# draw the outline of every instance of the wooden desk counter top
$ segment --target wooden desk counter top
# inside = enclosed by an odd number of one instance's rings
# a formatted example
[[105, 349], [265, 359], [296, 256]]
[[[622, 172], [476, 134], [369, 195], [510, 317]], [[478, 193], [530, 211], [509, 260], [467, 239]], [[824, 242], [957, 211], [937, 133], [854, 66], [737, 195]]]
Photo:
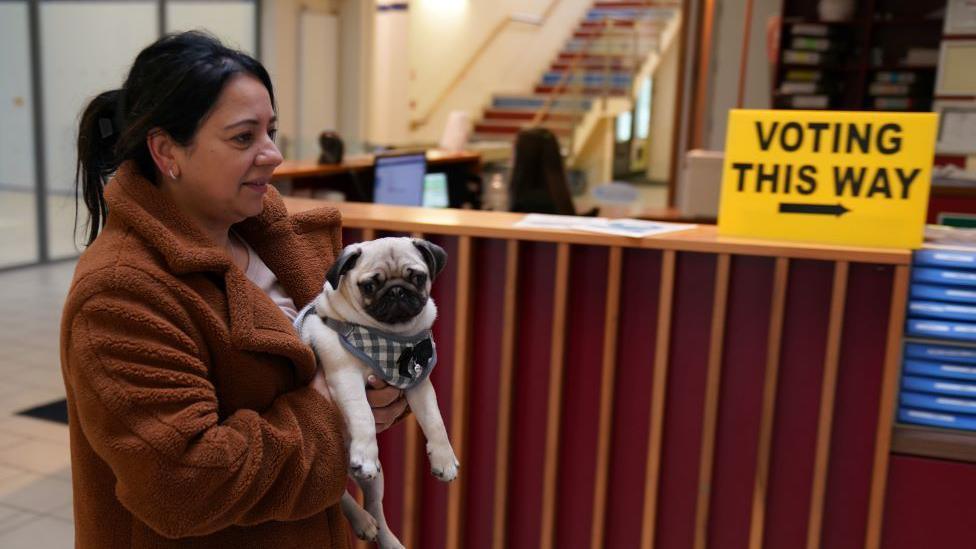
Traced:
[[[353, 155], [345, 158], [341, 164], [319, 164], [314, 161], [285, 161], [276, 168], [272, 177], [274, 179], [333, 175], [347, 172], [351, 170], [363, 170], [373, 167], [375, 155]], [[474, 152], [450, 152], [433, 149], [426, 151], [428, 165], [439, 165], [452, 163], [477, 162], [481, 160], [481, 155]]]
[[701, 225], [689, 230], [642, 238], [625, 237], [578, 231], [554, 230], [515, 227], [525, 214], [451, 209], [432, 209], [349, 202], [333, 203], [307, 198], [285, 197], [285, 203], [289, 211], [293, 213], [327, 205], [337, 207], [342, 214], [344, 226], [348, 228], [366, 228], [398, 232], [454, 235], [550, 242], [655, 249], [670, 249], [682, 251], [768, 256], [901, 265], [908, 265], [911, 260], [911, 250], [899, 249], [868, 248], [736, 238], [719, 236], [715, 225]]

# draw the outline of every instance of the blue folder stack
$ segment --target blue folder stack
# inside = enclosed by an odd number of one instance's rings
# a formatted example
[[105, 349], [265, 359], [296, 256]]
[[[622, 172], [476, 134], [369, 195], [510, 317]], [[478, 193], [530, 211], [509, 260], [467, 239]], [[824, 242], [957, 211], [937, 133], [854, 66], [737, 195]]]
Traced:
[[976, 249], [923, 249], [915, 252], [906, 324], [906, 339], [898, 416], [899, 422], [976, 431]]

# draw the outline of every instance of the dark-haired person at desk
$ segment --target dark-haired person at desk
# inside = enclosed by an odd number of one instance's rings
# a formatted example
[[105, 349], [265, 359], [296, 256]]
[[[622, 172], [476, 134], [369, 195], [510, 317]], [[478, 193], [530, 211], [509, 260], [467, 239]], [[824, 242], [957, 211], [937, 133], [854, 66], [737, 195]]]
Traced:
[[528, 128], [520, 131], [516, 139], [513, 165], [510, 183], [511, 212], [573, 215], [577, 213], [570, 195], [567, 179], [558, 141], [552, 132], [544, 128]]

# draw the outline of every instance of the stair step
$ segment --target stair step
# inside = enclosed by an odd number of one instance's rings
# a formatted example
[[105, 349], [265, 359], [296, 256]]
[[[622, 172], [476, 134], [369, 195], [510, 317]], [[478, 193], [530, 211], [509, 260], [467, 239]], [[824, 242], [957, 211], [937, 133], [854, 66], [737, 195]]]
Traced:
[[[498, 94], [493, 97], [492, 103], [492, 107], [506, 110], [513, 109], [540, 109], [546, 102], [549, 96], [542, 94]], [[551, 104], [551, 108], [564, 111], [569, 110], [581, 111], [589, 109], [592, 103], [591, 99], [587, 97], [573, 96], [564, 95]]]
[[655, 46], [660, 40], [660, 36], [656, 34], [640, 37], [636, 40], [629, 36], [625, 37], [621, 36], [597, 38], [592, 39], [586, 38], [571, 38], [567, 40], [563, 47], [563, 51], [571, 51], [569, 52], [584, 50], [605, 51], [606, 48], [617, 49], [628, 54], [632, 54], [635, 46], [635, 41], [639, 50]]
[[[604, 81], [608, 75], [606, 70], [602, 67], [599, 69], [591, 71], [580, 71], [577, 65], [577, 70], [573, 72], [573, 77], [578, 77], [582, 76], [586, 81], [593, 80]], [[627, 81], [631, 79], [631, 71], [610, 71], [609, 76], [612, 80]], [[543, 74], [542, 80], [557, 80], [563, 77], [568, 71], [558, 70], [560, 71], [548, 71]]]
[[[585, 20], [580, 22], [580, 23], [576, 30], [603, 29], [607, 24], [601, 20], [591, 20], [587, 21]], [[628, 28], [633, 27], [636, 23], [636, 21], [632, 19], [614, 19], [614, 27]]]
[[[542, 99], [539, 104], [532, 103], [527, 105], [521, 104], [514, 104], [510, 106], [488, 106], [484, 112], [518, 113], [534, 113], [541, 108], [542, 104], [548, 96], [543, 95], [525, 94], [496, 94], [495, 97], [499, 97], [510, 102], [519, 100], [524, 101], [527, 99]], [[550, 105], [549, 113], [570, 116], [576, 116], [589, 109], [591, 101], [589, 98], [576, 98], [583, 100], [582, 104], [578, 102], [573, 104], [565, 103], [561, 105]]]
[[[608, 64], [604, 62], [594, 61], [585, 62], [581, 61], [575, 65], [574, 70], [578, 71], [595, 72], [607, 71], [608, 67], [611, 72], [631, 74], [635, 69], [631, 63], [616, 62], [612, 62]], [[549, 71], [562, 72], [569, 70], [573, 65], [573, 61], [555, 61], [549, 66]]]
[[[604, 89], [604, 87], [588, 87], [580, 89], [568, 86], [563, 90], [554, 93], [561, 95], [564, 93], [571, 93], [589, 97], [601, 96], [606, 92], [608, 95], [617, 96], [627, 95], [630, 90], [630, 86], [622, 87], [611, 87]], [[538, 85], [534, 88], [534, 92], [538, 94], [553, 94], [555, 86]]]
[[625, 64], [631, 62], [631, 56], [625, 56], [618, 54], [606, 54], [590, 52], [566, 51], [560, 51], [557, 56], [557, 62], [573, 62], [571, 61], [578, 58], [583, 62], [589, 61], [596, 62], [605, 63], [609, 60], [611, 63], [615, 62]]
[[599, 21], [605, 19], [611, 18], [615, 20], [619, 19], [628, 20], [669, 20], [674, 17], [675, 9], [670, 7], [646, 6], [640, 7], [596, 7], [589, 9], [584, 17], [584, 21]]
[[[470, 138], [470, 141], [475, 142], [481, 141], [500, 142], [507, 142], [514, 143], [517, 133], [518, 132], [500, 134], [502, 133], [483, 133], [473, 132]], [[569, 136], [565, 135], [556, 134], [556, 137], [560, 144], [560, 146], [564, 148], [568, 146]]]
[[587, 43], [583, 42], [579, 43], [570, 42], [565, 45], [561, 53], [573, 54], [577, 53], [610, 56], [617, 56], [624, 60], [643, 59], [651, 51], [657, 49], [659, 42], [656, 40], [653, 41], [638, 43], [636, 51], [633, 42], [609, 43]]
[[584, 21], [575, 29], [572, 36], [576, 38], [589, 38], [605, 34], [609, 31], [612, 36], [632, 38], [634, 34], [643, 37], [660, 34], [666, 26], [668, 22], [661, 20], [641, 21], [639, 22], [631, 20], [613, 20], [613, 24], [610, 28], [604, 21]]
[[[500, 109], [487, 109], [483, 114], [483, 120], [528, 121], [534, 120], [538, 109], [524, 110]], [[579, 117], [579, 111], [554, 111], [550, 110], [546, 115], [542, 122], [567, 122], [571, 123]]]
[[[475, 123], [476, 127], [485, 128], [489, 130], [502, 128], [515, 127], [521, 128], [531, 125], [531, 119], [521, 120], [504, 120], [484, 119]], [[560, 120], [558, 121], [544, 121], [536, 125], [548, 128], [554, 131], [570, 131], [576, 126], [572, 120]]]
[[574, 31], [573, 35], [569, 39], [573, 41], [584, 41], [588, 43], [601, 42], [605, 42], [610, 40], [633, 43], [635, 35], [638, 41], [643, 40], [657, 40], [663, 30], [663, 25], [648, 28], [640, 31], [636, 31], [618, 28], [607, 30], [600, 28], [586, 29]]
[[[481, 122], [474, 124], [474, 133], [486, 135], [499, 135], [514, 134], [524, 128], [533, 126], [528, 122], [523, 123], [501, 124], [491, 124]], [[573, 126], [555, 125], [546, 123], [538, 125], [547, 128], [556, 135], [563, 136], [567, 136], [573, 132]]]
[[632, 79], [629, 73], [611, 73], [609, 79], [604, 72], [584, 73], [577, 73], [565, 78], [566, 72], [547, 72], [541, 79], [540, 84], [546, 86], [554, 86], [558, 85], [571, 86], [582, 84], [589, 87], [596, 87], [603, 86], [608, 80], [611, 86], [620, 87], [624, 87], [628, 86], [632, 83]]
[[603, 11], [638, 12], [651, 11], [649, 12], [673, 11], [681, 7], [681, 0], [668, 0], [657, 2], [617, 1], [607, 1], [599, 0], [590, 7], [588, 11]]
[[613, 1], [599, 0], [595, 2], [593, 7], [599, 9], [625, 9], [632, 8], [661, 7], [680, 7], [681, 1]]
[[627, 46], [628, 48], [632, 48], [635, 42], [639, 44], [655, 43], [660, 41], [660, 32], [653, 32], [639, 35], [636, 40], [632, 34], [616, 34], [608, 36], [596, 36], [572, 37], [568, 39], [564, 45], [564, 49], [570, 48], [574, 50], [580, 46], [591, 45]]

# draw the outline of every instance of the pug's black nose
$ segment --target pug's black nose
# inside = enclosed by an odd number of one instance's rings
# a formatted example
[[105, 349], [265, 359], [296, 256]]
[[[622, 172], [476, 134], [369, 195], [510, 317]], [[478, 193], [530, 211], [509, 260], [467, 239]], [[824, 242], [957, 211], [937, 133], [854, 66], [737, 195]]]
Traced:
[[389, 290], [390, 293], [393, 297], [398, 299], [402, 297], [404, 292], [402, 287], [397, 286], [393, 287]]

